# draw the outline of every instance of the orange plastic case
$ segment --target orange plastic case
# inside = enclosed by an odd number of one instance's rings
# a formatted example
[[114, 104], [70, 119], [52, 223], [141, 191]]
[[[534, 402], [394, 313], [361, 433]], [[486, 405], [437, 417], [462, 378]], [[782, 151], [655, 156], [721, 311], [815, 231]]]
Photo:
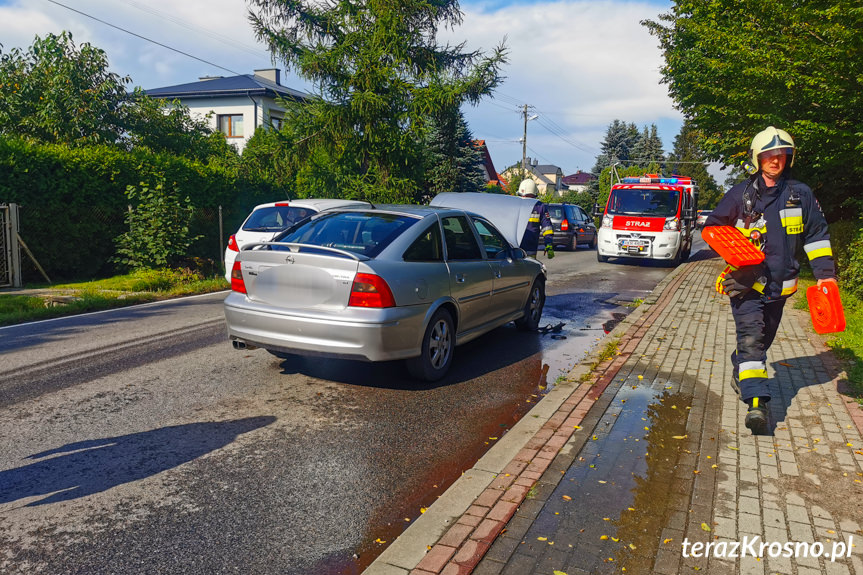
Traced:
[[806, 294], [815, 331], [820, 334], [841, 332], [845, 330], [846, 324], [838, 287], [835, 282], [826, 282], [819, 286], [815, 285], [808, 288]]
[[710, 247], [716, 251], [727, 263], [736, 268], [758, 264], [764, 261], [765, 255], [759, 250], [737, 229], [731, 226], [712, 226], [703, 228], [702, 237]]

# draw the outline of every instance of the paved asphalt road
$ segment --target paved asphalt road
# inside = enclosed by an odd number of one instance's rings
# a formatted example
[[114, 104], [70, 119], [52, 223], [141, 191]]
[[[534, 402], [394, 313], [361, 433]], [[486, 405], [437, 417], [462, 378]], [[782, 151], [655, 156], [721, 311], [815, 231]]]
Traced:
[[409, 381], [402, 365], [297, 359], [281, 361], [262, 350], [238, 352], [231, 349], [224, 334], [220, 294], [0, 329], [0, 572], [68, 574], [135, 573], [358, 573], [522, 415], [628, 310], [620, 305], [643, 296], [668, 273], [668, 267], [597, 263], [593, 251], [583, 250], [552, 259], [543, 334], [523, 334], [508, 326], [457, 349], [452, 373], [433, 386]]

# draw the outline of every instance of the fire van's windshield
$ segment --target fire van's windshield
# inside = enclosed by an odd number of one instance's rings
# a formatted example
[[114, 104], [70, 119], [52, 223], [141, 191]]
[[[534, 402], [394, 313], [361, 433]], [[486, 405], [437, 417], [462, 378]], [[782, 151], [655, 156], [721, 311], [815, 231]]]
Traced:
[[677, 214], [680, 192], [676, 190], [632, 189], [617, 189], [612, 191], [608, 206], [607, 213], [611, 215], [640, 215], [660, 217], [669, 217]]

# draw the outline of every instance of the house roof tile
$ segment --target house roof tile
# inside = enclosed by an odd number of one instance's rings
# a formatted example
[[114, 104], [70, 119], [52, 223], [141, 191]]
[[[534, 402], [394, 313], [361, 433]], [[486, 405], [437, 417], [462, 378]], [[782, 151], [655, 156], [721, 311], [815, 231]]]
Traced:
[[309, 98], [308, 94], [283, 86], [254, 75], [249, 74], [229, 77], [221, 77], [183, 84], [146, 90], [147, 95], [157, 98], [204, 98], [221, 97], [235, 95], [252, 95], [304, 99]]

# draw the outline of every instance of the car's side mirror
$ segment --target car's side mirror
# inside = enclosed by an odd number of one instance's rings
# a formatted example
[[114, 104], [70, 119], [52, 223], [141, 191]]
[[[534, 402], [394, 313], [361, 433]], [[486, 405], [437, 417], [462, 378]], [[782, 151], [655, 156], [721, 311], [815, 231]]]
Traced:
[[525, 259], [527, 256], [526, 252], [523, 249], [519, 248], [513, 248], [512, 251], [512, 259], [517, 260], [521, 259]]
[[603, 215], [604, 210], [600, 207], [598, 203], [595, 203], [593, 209], [593, 216], [595, 217], [599, 217]]

